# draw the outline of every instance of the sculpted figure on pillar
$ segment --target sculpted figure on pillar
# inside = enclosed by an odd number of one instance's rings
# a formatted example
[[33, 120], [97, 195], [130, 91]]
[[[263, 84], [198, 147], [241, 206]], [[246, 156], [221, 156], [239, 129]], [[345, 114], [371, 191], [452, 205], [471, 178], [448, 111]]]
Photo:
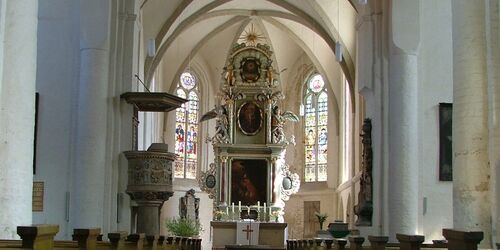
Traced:
[[359, 226], [371, 226], [372, 224], [373, 205], [372, 196], [372, 161], [373, 155], [372, 148], [371, 129], [372, 131], [371, 119], [367, 118], [364, 121], [362, 128], [362, 133], [361, 135], [363, 148], [362, 155], [362, 173], [360, 181], [360, 189], [358, 197], [358, 205], [354, 206], [354, 211], [358, 218], [356, 225]]

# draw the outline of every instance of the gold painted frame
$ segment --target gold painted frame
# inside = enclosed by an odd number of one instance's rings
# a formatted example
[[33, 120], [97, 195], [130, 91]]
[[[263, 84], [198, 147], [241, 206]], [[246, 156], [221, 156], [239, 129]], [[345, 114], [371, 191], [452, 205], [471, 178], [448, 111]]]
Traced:
[[238, 112], [238, 116], [237, 120], [238, 122], [238, 126], [241, 132], [246, 135], [256, 135], [262, 129], [262, 125], [264, 121], [263, 113], [261, 107], [257, 103], [253, 102], [245, 102], [239, 107]]

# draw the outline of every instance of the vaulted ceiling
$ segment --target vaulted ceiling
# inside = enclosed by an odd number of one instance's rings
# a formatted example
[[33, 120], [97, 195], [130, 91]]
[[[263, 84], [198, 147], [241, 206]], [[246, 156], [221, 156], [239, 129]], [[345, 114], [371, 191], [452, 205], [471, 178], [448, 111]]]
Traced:
[[[219, 0], [212, 1], [204, 0], [143, 0], [141, 5], [142, 39], [142, 49], [146, 52], [147, 40], [154, 39], [156, 44], [156, 53], [154, 57], [145, 58], [145, 79], [149, 82], [158, 70], [163, 72], [162, 83], [167, 91], [180, 73], [194, 61], [203, 66], [207, 79], [213, 88], [218, 88], [223, 67], [232, 44], [236, 42], [243, 32], [248, 31], [252, 27], [264, 36], [274, 52], [275, 59], [283, 86], [292, 81], [297, 64], [305, 58], [312, 63], [317, 70], [322, 73], [335, 92], [340, 87], [338, 83], [340, 68], [346, 76], [352, 82], [354, 75], [356, 7], [354, 2], [346, 0]], [[339, 64], [335, 59], [335, 44], [338, 40], [342, 45], [343, 60]]]

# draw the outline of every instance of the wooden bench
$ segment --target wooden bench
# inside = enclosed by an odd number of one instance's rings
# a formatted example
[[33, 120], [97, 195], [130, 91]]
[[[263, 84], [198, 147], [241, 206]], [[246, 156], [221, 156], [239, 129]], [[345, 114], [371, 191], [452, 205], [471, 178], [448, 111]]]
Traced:
[[[483, 238], [483, 232], [471, 232], [449, 229], [443, 229], [443, 235], [449, 243], [423, 244], [425, 239], [424, 236], [418, 235], [413, 235], [397, 234], [396, 237], [399, 243], [388, 243], [389, 238], [386, 236], [368, 236], [369, 246], [362, 246], [366, 239], [360, 236], [352, 237], [348, 237], [348, 239], [322, 239], [318, 238], [314, 239], [288, 239], [286, 245], [288, 250], [328, 250], [332, 249], [341, 250], [347, 249], [354, 250], [383, 250], [387, 249], [402, 250], [430, 250], [441, 249], [464, 250], [478, 250], [478, 245]], [[346, 246], [348, 241], [350, 246]]]
[[108, 241], [102, 240], [102, 236], [99, 228], [87, 229], [75, 229], [71, 240], [62, 240], [54, 241], [54, 237], [59, 232], [59, 225], [35, 225], [31, 226], [22, 226], [17, 228], [17, 232], [22, 240], [0, 240], [0, 250], [15, 250], [26, 249], [49, 250], [70, 250], [74, 249], [87, 250], [201, 250], [201, 239], [178, 237], [168, 237], [156, 235], [150, 236], [146, 236], [143, 234], [131, 234], [129, 235], [125, 232], [114, 232], [107, 235]]

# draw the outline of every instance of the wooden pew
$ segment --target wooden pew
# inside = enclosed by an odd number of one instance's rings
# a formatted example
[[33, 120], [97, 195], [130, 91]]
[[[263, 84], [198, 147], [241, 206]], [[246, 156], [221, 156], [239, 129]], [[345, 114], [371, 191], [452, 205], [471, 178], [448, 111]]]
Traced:
[[72, 238], [73, 240], [54, 241], [55, 236], [59, 230], [59, 225], [35, 225], [31, 226], [22, 226], [18, 227], [17, 231], [22, 240], [0, 240], [0, 250], [13, 250], [26, 249], [49, 250], [76, 250], [74, 249], [87, 250], [201, 250], [201, 239], [177, 237], [153, 236], [146, 236], [143, 234], [131, 234], [129, 235], [125, 232], [120, 232], [110, 233], [107, 235], [108, 241], [103, 241], [100, 233], [100, 229], [96, 228], [90, 229], [75, 229]]
[[482, 240], [484, 236], [483, 232], [474, 231], [474, 232], [461, 231], [452, 229], [443, 229], [442, 233], [448, 242], [448, 249], [459, 250], [478, 250], [478, 245]]

